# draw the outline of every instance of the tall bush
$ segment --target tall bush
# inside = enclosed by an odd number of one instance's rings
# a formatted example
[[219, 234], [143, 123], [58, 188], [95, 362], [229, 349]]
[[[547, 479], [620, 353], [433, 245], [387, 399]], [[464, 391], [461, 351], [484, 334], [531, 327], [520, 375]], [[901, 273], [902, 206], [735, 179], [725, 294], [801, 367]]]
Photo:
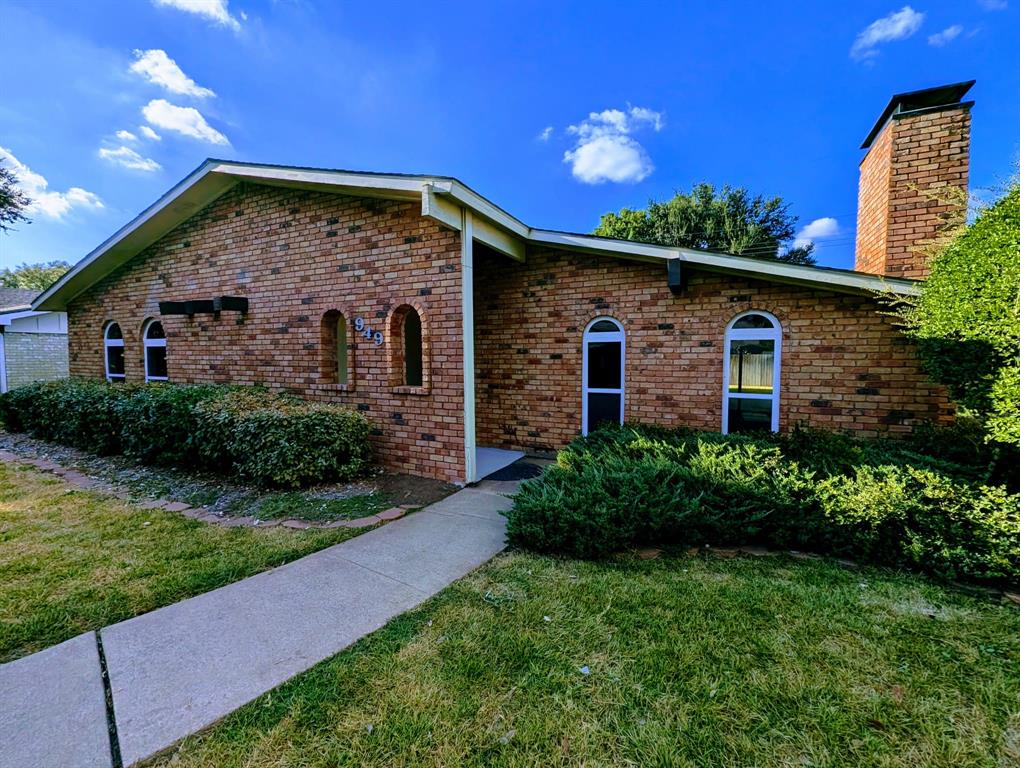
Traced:
[[931, 377], [948, 387], [954, 400], [975, 412], [988, 426], [990, 439], [1020, 447], [1020, 254], [1020, 185], [1015, 185], [1003, 198], [980, 214], [976, 220], [933, 257], [930, 275], [918, 300], [899, 309], [908, 333], [919, 341], [919, 348]]

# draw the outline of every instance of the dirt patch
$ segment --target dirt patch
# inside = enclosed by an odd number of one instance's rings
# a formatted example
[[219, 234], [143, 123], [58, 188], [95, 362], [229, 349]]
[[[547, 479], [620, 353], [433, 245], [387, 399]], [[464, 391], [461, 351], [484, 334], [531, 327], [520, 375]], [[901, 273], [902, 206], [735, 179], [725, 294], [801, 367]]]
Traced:
[[296, 491], [276, 491], [257, 488], [234, 482], [215, 474], [139, 465], [122, 456], [102, 457], [72, 448], [34, 439], [26, 435], [0, 431], [0, 448], [22, 457], [49, 461], [97, 480], [101, 490], [115, 490], [138, 502], [159, 499], [183, 502], [222, 517], [250, 516], [264, 520], [287, 518], [317, 521], [352, 519], [380, 512], [395, 506], [414, 508], [425, 506], [441, 499], [457, 490], [453, 484], [375, 469], [365, 477], [352, 482], [325, 485]]

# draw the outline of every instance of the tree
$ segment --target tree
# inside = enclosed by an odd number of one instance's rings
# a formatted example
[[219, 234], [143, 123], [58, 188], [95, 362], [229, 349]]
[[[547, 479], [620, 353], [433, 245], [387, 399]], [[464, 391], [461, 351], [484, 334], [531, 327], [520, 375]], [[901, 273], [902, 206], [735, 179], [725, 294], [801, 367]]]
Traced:
[[33, 289], [39, 291], [43, 291], [62, 276], [70, 269], [70, 265], [63, 261], [52, 261], [47, 263], [29, 264], [21, 264], [13, 269], [7, 268], [0, 270], [0, 287], [7, 288]]
[[777, 259], [798, 264], [813, 264], [813, 243], [803, 247], [787, 247], [795, 236], [797, 218], [789, 213], [789, 205], [778, 197], [753, 196], [745, 189], [725, 186], [718, 190], [710, 183], [698, 183], [689, 193], [677, 192], [672, 199], [665, 201], [651, 200], [647, 209], [636, 210], [625, 208], [618, 213], [606, 213], [593, 233], [602, 236], [677, 247], [689, 247], [761, 258]]
[[936, 253], [931, 263], [931, 273], [918, 300], [903, 304], [897, 310], [909, 335], [918, 340], [920, 352], [930, 375], [948, 388], [954, 400], [971, 411], [984, 423], [991, 440], [1020, 447], [1020, 184], [1015, 184], [998, 202], [981, 212], [972, 225], [960, 227]]
[[12, 229], [12, 225], [20, 221], [30, 222], [24, 212], [31, 203], [30, 199], [20, 188], [16, 174], [10, 169], [6, 167], [0, 158], [0, 232], [6, 232]]

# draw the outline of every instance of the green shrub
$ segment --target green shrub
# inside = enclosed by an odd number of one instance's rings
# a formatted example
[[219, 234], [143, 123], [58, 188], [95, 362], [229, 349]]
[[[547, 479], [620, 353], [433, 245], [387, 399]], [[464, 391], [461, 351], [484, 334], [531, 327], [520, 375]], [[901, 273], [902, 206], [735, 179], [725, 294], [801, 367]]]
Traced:
[[142, 386], [115, 385], [93, 380], [70, 379], [18, 388], [0, 396], [0, 417], [9, 430], [27, 432], [35, 437], [105, 454], [122, 452], [140, 462], [234, 473], [243, 479], [264, 486], [293, 488], [310, 484], [351, 479], [366, 470], [369, 459], [369, 425], [365, 417], [339, 406], [310, 403], [289, 395], [273, 394], [263, 388], [204, 385], [149, 384]]
[[719, 544], [754, 543], [856, 557], [878, 563], [915, 568], [944, 577], [998, 581], [1020, 578], [1020, 495], [976, 481], [976, 467], [916, 452], [909, 443], [869, 442], [823, 432], [797, 430], [786, 436], [727, 436], [629, 426], [605, 428], [571, 443], [542, 477], [523, 484], [508, 515], [508, 536], [513, 545], [583, 557], [599, 557], [638, 544]]
[[69, 445], [103, 455], [115, 454], [121, 452], [121, 425], [118, 412], [119, 405], [135, 390], [129, 387], [110, 385], [104, 382], [86, 379], [69, 379], [60, 381], [32, 384], [14, 389], [0, 397], [0, 412], [7, 430], [26, 432], [37, 438]]
[[197, 409], [201, 425], [198, 430], [205, 458], [209, 463], [226, 461], [241, 478], [260, 486], [293, 488], [312, 483], [346, 480], [356, 476], [366, 469], [369, 459], [368, 439], [370, 428], [368, 421], [359, 414], [337, 406], [309, 403], [294, 397], [249, 389], [230, 393], [218, 401], [202, 403]]
[[370, 429], [367, 420], [359, 414], [335, 406], [307, 403], [248, 411], [237, 421], [234, 434], [235, 467], [240, 477], [261, 486], [294, 487], [320, 482], [348, 480], [363, 472], [367, 466], [369, 458], [368, 437]]
[[230, 388], [213, 385], [182, 385], [157, 383], [135, 389], [130, 397], [122, 398], [117, 406], [122, 432], [122, 446], [124, 454], [142, 463], [166, 466], [195, 467], [201, 464], [196, 438], [198, 422], [196, 406], [205, 402], [218, 400], [226, 395]]

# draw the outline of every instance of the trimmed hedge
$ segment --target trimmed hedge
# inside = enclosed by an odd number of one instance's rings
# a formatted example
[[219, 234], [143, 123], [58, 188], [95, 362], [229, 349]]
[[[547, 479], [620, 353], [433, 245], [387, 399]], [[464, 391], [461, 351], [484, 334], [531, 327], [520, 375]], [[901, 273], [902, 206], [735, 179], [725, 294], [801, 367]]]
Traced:
[[84, 379], [69, 379], [18, 388], [0, 396], [0, 416], [7, 429], [104, 455], [122, 453], [142, 463], [231, 473], [243, 480], [260, 486], [294, 488], [311, 484], [347, 480], [361, 474], [369, 464], [369, 424], [363, 416], [339, 406], [310, 403], [293, 396], [276, 394], [258, 387], [158, 384], [122, 385]]
[[584, 557], [601, 557], [637, 544], [704, 544], [753, 543], [854, 557], [881, 564], [913, 568], [948, 578], [965, 578], [996, 582], [1020, 579], [1020, 495], [978, 481], [984, 469], [918, 453], [908, 444], [868, 442], [829, 433], [800, 430], [788, 436], [726, 436], [681, 430], [629, 426], [605, 428], [571, 443], [543, 476], [523, 484], [507, 517], [510, 543], [535, 550]]

